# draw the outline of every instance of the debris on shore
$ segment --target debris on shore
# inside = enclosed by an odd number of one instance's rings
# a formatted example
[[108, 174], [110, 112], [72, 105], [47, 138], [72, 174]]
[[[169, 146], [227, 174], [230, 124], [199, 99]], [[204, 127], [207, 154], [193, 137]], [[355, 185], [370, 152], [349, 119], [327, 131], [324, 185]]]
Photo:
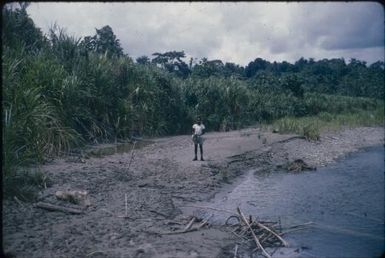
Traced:
[[297, 159], [295, 160], [287, 163], [283, 165], [278, 165], [277, 168], [284, 169], [291, 172], [298, 172], [308, 170], [315, 170], [318, 168], [309, 165], [304, 161], [301, 159]]
[[[224, 225], [220, 225], [231, 232], [230, 233], [237, 237], [239, 241], [235, 244], [234, 253], [234, 257], [238, 257], [237, 252], [242, 246], [246, 249], [250, 249], [252, 253], [256, 252], [268, 258], [270, 258], [277, 249], [283, 247], [289, 247], [289, 243], [281, 237], [290, 232], [306, 229], [306, 227], [312, 224], [312, 222], [305, 223], [300, 225], [297, 225], [286, 228], [286, 231], [283, 231], [281, 221], [263, 221], [251, 215], [247, 216], [243, 213], [239, 207], [236, 208], [237, 213], [224, 210], [222, 212], [231, 213], [233, 214], [227, 218]], [[200, 230], [205, 228], [209, 228], [212, 226], [208, 221], [214, 216], [212, 214], [204, 219], [197, 218], [196, 216], [191, 216], [190, 219], [186, 225], [178, 222], [171, 223], [180, 225], [172, 228], [172, 231], [160, 233], [164, 235], [182, 234]], [[216, 211], [221, 211], [220, 209], [205, 207], [199, 207], [202, 208], [212, 209]], [[273, 249], [273, 253], [268, 252], [268, 248]], [[251, 247], [249, 243], [253, 243]]]

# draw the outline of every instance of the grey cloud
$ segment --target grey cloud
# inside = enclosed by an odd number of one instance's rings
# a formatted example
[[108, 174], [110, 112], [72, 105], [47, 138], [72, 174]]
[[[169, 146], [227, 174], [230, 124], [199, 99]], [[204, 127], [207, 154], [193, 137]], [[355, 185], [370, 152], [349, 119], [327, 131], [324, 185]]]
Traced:
[[352, 2], [325, 3], [319, 2], [295, 3], [253, 2], [171, 2], [71, 3], [42, 3], [32, 3], [28, 9], [36, 24], [46, 30], [47, 23], [57, 21], [58, 25], [67, 29], [67, 33], [81, 36], [94, 35], [95, 29], [109, 24], [120, 41], [125, 52], [134, 58], [143, 55], [151, 56], [153, 52], [178, 51], [184, 50], [186, 54], [199, 59], [203, 57], [236, 60], [243, 66], [258, 57], [271, 61], [280, 60], [294, 61], [302, 56], [311, 57], [343, 57], [347, 60], [353, 56], [372, 58], [384, 44], [384, 17], [382, 6], [376, 3]]
[[288, 43], [282, 40], [275, 40], [269, 44], [269, 48], [272, 54], [278, 54], [283, 53], [287, 51], [289, 46], [288, 47]]
[[312, 7], [308, 6], [299, 10], [298, 18], [292, 24], [298, 28], [297, 33], [302, 33], [310, 45], [328, 50], [362, 48], [378, 47], [384, 45], [384, 15], [382, 6], [376, 3], [367, 3], [348, 2], [344, 3], [318, 3]]
[[169, 5], [164, 5], [157, 3], [156, 5], [148, 4], [141, 4], [134, 12], [130, 13], [129, 22], [132, 25], [120, 30], [125, 31], [121, 37], [121, 41], [124, 48], [135, 57], [143, 55], [149, 56], [155, 52], [162, 52], [175, 50], [179, 51], [184, 50], [186, 54], [189, 54], [196, 57], [204, 57], [212, 50], [220, 46], [221, 38], [212, 33], [212, 27], [215, 23], [209, 15], [202, 15], [202, 11], [192, 8], [188, 10], [188, 6], [179, 5], [175, 6]]

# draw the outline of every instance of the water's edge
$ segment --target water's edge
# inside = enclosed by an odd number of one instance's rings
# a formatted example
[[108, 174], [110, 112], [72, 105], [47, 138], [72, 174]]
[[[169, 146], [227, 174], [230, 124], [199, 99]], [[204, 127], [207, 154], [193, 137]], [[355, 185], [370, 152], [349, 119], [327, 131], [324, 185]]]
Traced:
[[[224, 187], [209, 201], [197, 203], [197, 206], [209, 207], [232, 211], [239, 207], [246, 213], [262, 219], [280, 219], [283, 225], [289, 226], [312, 221], [314, 226], [304, 231], [293, 233], [286, 237], [297, 251], [298, 257], [380, 257], [384, 250], [384, 145], [365, 147], [338, 159], [336, 163], [320, 168], [316, 171], [308, 171], [293, 174], [282, 171], [272, 171], [268, 173], [262, 173], [251, 169], [235, 180], [233, 184]], [[201, 216], [208, 216], [202, 213], [214, 214], [212, 223], [223, 223], [229, 215], [221, 212], [199, 210]]]

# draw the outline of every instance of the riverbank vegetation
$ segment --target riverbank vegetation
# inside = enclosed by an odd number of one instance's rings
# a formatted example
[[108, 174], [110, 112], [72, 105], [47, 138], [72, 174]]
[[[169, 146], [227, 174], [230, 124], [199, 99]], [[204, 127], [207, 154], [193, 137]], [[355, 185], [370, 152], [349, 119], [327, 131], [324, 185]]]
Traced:
[[26, 4], [17, 8], [8, 6], [3, 7], [2, 35], [3, 39], [2, 64], [3, 96], [2, 102], [3, 136], [3, 173], [10, 174], [17, 166], [43, 162], [48, 158], [63, 153], [74, 147], [94, 143], [111, 142], [137, 135], [153, 136], [183, 134], [190, 133], [192, 123], [197, 115], [201, 116], [209, 131], [232, 130], [259, 123], [273, 123], [282, 132], [297, 132], [315, 140], [324, 126], [333, 124], [350, 125], [383, 125], [384, 89], [384, 63], [379, 61], [370, 65], [358, 60], [330, 59], [316, 60], [301, 58], [293, 64], [286, 62], [271, 62], [258, 58], [243, 67], [236, 64], [217, 60], [186, 58], [184, 51], [171, 51], [163, 53], [154, 53], [152, 58], [145, 56], [134, 59], [124, 53], [119, 41], [108, 25], [96, 30], [95, 34], [82, 38], [75, 38], [58, 26], [53, 26], [48, 35], [44, 35], [28, 15]]
[[275, 120], [273, 123], [268, 124], [264, 124], [264, 128], [273, 130], [273, 131], [281, 133], [295, 133], [300, 135], [309, 140], [319, 140], [321, 132], [330, 131], [334, 131], [346, 128], [360, 126], [383, 126], [384, 120], [384, 105], [380, 105], [374, 110], [357, 110], [356, 112], [334, 113], [322, 112], [314, 116], [294, 117], [286, 117]]

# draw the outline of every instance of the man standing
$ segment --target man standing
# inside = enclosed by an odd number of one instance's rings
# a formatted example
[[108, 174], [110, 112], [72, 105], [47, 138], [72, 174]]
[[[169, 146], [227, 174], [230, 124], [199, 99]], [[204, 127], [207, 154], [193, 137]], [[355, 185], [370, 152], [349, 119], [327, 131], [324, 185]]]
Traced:
[[202, 118], [198, 117], [196, 123], [192, 126], [192, 130], [193, 136], [192, 134], [192, 139], [194, 143], [194, 150], [195, 156], [193, 160], [194, 161], [198, 160], [197, 159], [197, 150], [198, 144], [200, 148], [201, 160], [202, 161], [204, 161], [203, 154], [203, 140], [202, 136], [204, 133], [205, 127], [201, 121], [201, 119]]

